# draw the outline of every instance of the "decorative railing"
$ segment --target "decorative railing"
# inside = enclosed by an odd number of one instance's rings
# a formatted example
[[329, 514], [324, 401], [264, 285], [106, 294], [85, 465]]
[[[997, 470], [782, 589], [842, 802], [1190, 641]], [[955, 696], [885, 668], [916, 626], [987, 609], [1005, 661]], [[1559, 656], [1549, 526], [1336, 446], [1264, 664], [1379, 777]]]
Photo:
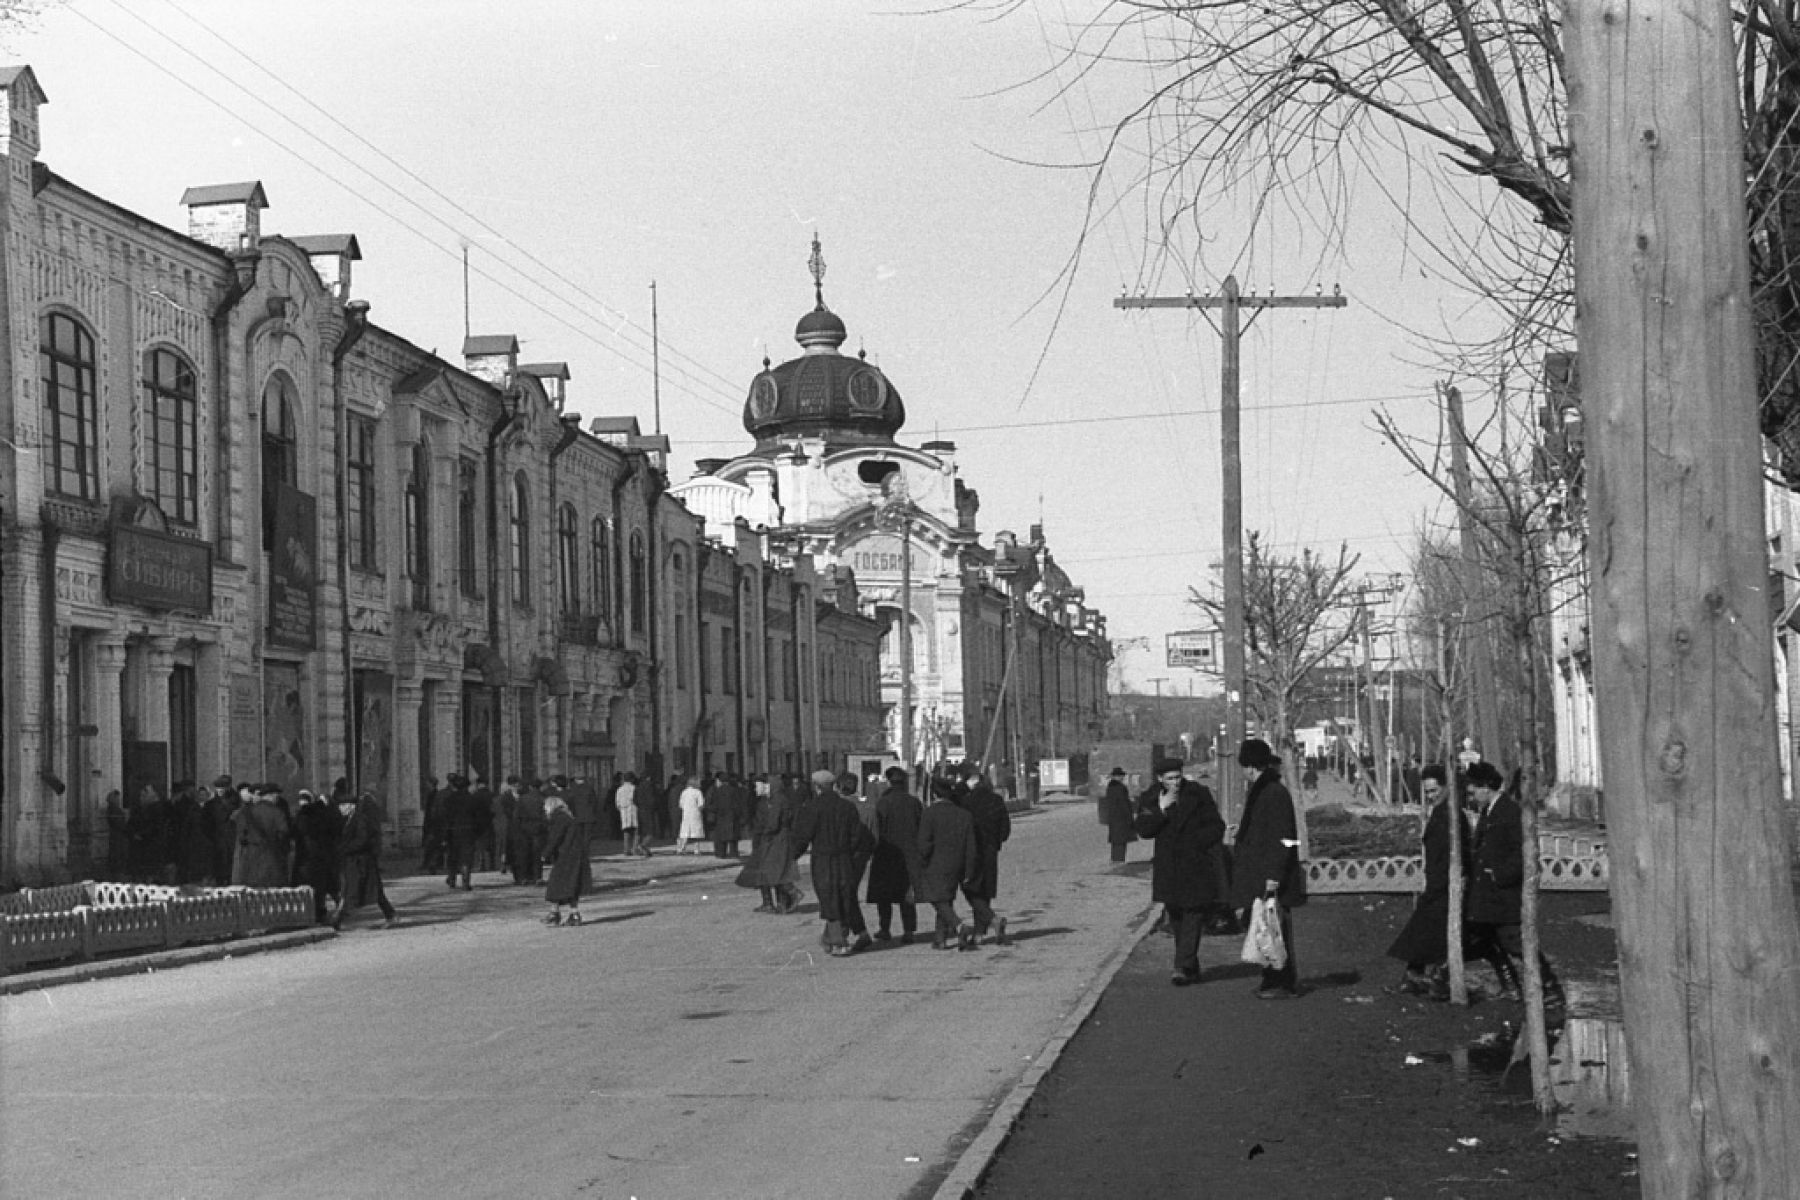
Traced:
[[[1352, 859], [1313, 859], [1306, 862], [1308, 892], [1312, 894], [1395, 893], [1416, 893], [1423, 890], [1424, 876], [1422, 855]], [[1610, 878], [1605, 844], [1567, 835], [1547, 835], [1540, 839], [1539, 888], [1548, 891], [1606, 891]]]
[[91, 959], [101, 955], [169, 948], [200, 941], [230, 939], [261, 931], [310, 927], [315, 921], [314, 897], [310, 887], [259, 889], [236, 887], [191, 891], [156, 885], [91, 881], [22, 891], [0, 897], [0, 971], [11, 972], [31, 966], [68, 959]]

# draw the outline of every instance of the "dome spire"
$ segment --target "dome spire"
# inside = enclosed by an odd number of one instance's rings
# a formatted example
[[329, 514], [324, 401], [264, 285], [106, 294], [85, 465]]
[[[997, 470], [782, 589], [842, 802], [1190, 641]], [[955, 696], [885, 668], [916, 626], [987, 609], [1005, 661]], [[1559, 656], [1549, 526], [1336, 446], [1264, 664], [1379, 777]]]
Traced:
[[815, 281], [815, 291], [816, 307], [818, 311], [827, 311], [822, 296], [822, 284], [826, 269], [826, 264], [822, 254], [822, 249], [818, 234], [815, 229], [811, 246], [811, 254], [808, 260], [808, 267]]

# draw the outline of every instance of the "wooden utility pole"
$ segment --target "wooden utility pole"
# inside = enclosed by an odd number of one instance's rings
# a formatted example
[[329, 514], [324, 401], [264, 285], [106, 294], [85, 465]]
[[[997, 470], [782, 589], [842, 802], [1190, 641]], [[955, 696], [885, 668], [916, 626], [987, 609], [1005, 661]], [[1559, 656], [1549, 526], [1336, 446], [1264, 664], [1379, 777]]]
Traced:
[[1222, 530], [1224, 643], [1223, 662], [1228, 743], [1219, 763], [1220, 802], [1228, 820], [1235, 820], [1245, 798], [1235, 754], [1245, 735], [1244, 699], [1247, 689], [1245, 654], [1245, 619], [1242, 538], [1242, 492], [1240, 438], [1240, 313], [1245, 309], [1345, 307], [1347, 300], [1340, 294], [1307, 296], [1241, 295], [1235, 275], [1227, 275], [1218, 296], [1148, 297], [1121, 296], [1113, 301], [1116, 308], [1183, 308], [1220, 310], [1221, 362]]
[[1646, 1198], [1794, 1197], [1800, 1182], [1800, 942], [1778, 765], [1762, 464], [1747, 243], [1743, 147], [1731, 7], [1725, 0], [1571, 0], [1563, 14], [1574, 152], [1574, 245], [1582, 403], [1588, 450], [1592, 644], [1624, 1008], [1643, 1191]]
[[1483, 759], [1499, 767], [1504, 762], [1500, 737], [1493, 651], [1488, 620], [1474, 616], [1478, 599], [1489, 591], [1482, 586], [1480, 552], [1475, 533], [1474, 502], [1468, 459], [1468, 441], [1460, 391], [1452, 385], [1441, 388], [1448, 420], [1451, 454], [1451, 467], [1458, 514], [1461, 566], [1459, 582], [1462, 604], [1463, 643], [1471, 668], [1466, 680], [1467, 732], [1477, 738]]

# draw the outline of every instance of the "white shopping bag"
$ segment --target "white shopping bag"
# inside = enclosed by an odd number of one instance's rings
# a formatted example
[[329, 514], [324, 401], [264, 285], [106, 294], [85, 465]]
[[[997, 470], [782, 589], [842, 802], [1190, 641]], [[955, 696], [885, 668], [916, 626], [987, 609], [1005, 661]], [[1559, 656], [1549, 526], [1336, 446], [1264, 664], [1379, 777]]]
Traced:
[[1277, 902], [1268, 898], [1258, 898], [1253, 905], [1241, 956], [1244, 962], [1274, 970], [1282, 968], [1286, 961], [1286, 951], [1281, 932]]

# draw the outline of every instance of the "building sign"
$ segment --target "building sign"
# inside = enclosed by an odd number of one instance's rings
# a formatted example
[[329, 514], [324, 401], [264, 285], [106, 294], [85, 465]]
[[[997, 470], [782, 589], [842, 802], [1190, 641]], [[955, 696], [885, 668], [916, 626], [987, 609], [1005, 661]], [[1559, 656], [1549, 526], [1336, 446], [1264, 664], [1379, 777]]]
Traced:
[[1070, 762], [1066, 759], [1039, 759], [1039, 782], [1041, 788], [1063, 790], [1070, 786]]
[[1217, 670], [1220, 659], [1218, 642], [1219, 630], [1192, 630], [1166, 634], [1166, 666], [1173, 668], [1185, 668], [1205, 670]]
[[106, 593], [109, 600], [159, 610], [178, 609], [205, 614], [211, 612], [212, 582], [212, 550], [209, 544], [168, 535], [140, 525], [116, 524], [111, 528], [106, 575]]
[[272, 544], [268, 547], [270, 567], [268, 590], [268, 639], [272, 644], [297, 649], [313, 649], [316, 640], [315, 597], [317, 578], [316, 545], [316, 498], [287, 484], [277, 482], [270, 495], [275, 505]]
[[[898, 537], [889, 535], [875, 535], [857, 542], [846, 557], [859, 578], [866, 575], [901, 575], [905, 567], [902, 552], [903, 541]], [[926, 559], [921, 555], [917, 546], [908, 546], [911, 560], [910, 569], [915, 578], [929, 569]]]

